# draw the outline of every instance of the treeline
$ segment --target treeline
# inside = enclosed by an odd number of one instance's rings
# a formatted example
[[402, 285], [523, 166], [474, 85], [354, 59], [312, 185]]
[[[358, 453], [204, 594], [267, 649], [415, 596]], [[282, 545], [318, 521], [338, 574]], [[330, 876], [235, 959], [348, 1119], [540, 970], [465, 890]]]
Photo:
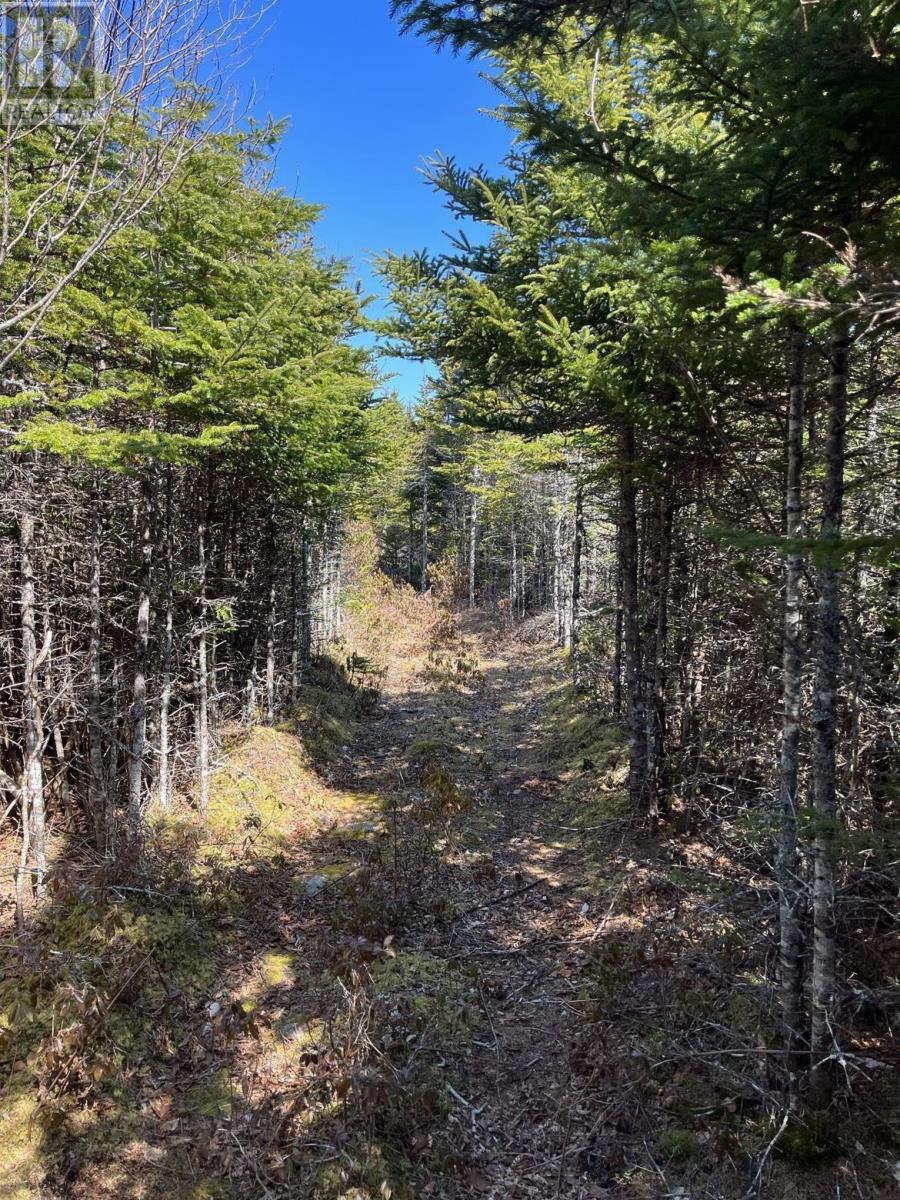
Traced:
[[[576, 636], [610, 657], [611, 702], [629, 731], [629, 794], [637, 818], [695, 828], [754, 828], [761, 861], [778, 882], [777, 930], [783, 1078], [789, 1092], [822, 1109], [831, 1103], [837, 1063], [846, 1050], [849, 983], [871, 997], [886, 978], [861, 942], [878, 945], [888, 929], [898, 787], [900, 426], [896, 277], [900, 144], [883, 115], [900, 99], [898, 44], [886, 8], [840, 2], [824, 5], [601, 4], [579, 0], [483, 5], [424, 1], [397, 4], [407, 26], [469, 53], [491, 55], [516, 150], [497, 177], [437, 160], [430, 181], [465, 225], [445, 254], [390, 257], [382, 264], [397, 314], [384, 330], [395, 350], [438, 363], [435, 402], [446, 426], [564, 439], [571, 482], [568, 590]], [[585, 548], [615, 568], [581, 579]], [[502, 548], [511, 595], [518, 589], [511, 535]], [[534, 499], [534, 474], [516, 482], [517, 496]], [[469, 504], [475, 510], [482, 487], [469, 470]]]
[[[147, 810], [182, 794], [204, 811], [217, 750], [228, 721], [272, 720], [296, 697], [304, 666], [340, 625], [340, 534], [348, 516], [377, 501], [381, 480], [389, 478], [404, 417], [395, 400], [377, 400], [378, 381], [369, 356], [353, 339], [362, 326], [361, 300], [345, 280], [345, 267], [314, 248], [316, 209], [272, 188], [269, 177], [280, 130], [270, 125], [232, 133], [200, 132], [187, 152], [157, 143], [162, 179], [143, 208], [84, 256], [96, 212], [84, 227], [73, 221], [60, 252], [81, 265], [26, 337], [20, 323], [10, 328], [5, 344], [2, 542], [0, 546], [0, 651], [2, 655], [0, 771], [6, 817], [21, 833], [21, 853], [14, 871], [20, 922], [32, 892], [40, 900], [48, 878], [48, 825], [93, 839], [101, 857], [138, 847]], [[13, 205], [26, 206], [43, 190], [42, 155], [51, 141], [77, 134], [39, 127], [17, 137], [7, 158]], [[130, 186], [128, 155], [119, 156], [112, 136], [103, 163], [106, 194]], [[4, 264], [8, 292], [33, 286], [33, 261], [13, 246]], [[84, 180], [76, 169], [69, 200], [100, 204], [90, 163]]]
[[526, 441], [514, 434], [480, 432], [452, 418], [440, 401], [426, 398], [410, 416], [406, 452], [392, 502], [377, 514], [382, 566], [391, 575], [423, 591], [435, 585], [465, 607], [496, 606], [509, 622], [550, 609], [554, 614], [558, 643], [571, 649], [577, 637], [579, 597], [585, 571], [594, 574], [608, 567], [595, 554], [585, 560], [585, 499], [582, 475], [583, 455], [557, 435]]

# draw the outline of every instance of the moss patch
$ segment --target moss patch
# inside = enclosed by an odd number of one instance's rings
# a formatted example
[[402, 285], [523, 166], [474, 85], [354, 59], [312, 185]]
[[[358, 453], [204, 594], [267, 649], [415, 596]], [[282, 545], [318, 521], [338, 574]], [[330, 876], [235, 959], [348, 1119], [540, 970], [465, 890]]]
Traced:
[[404, 1005], [417, 1028], [426, 1030], [439, 1040], [450, 1034], [457, 1035], [470, 1025], [470, 1015], [466, 1001], [467, 981], [455, 966], [444, 960], [428, 954], [408, 952], [377, 962], [372, 966], [372, 977], [377, 991]]
[[260, 970], [263, 983], [270, 988], [291, 986], [295, 979], [293, 954], [278, 950], [270, 950], [263, 954], [260, 961]]
[[415, 740], [406, 751], [405, 757], [410, 763], [419, 764], [458, 758], [461, 754], [460, 748], [451, 742], [438, 738], [423, 737]]
[[840, 1151], [840, 1141], [835, 1123], [827, 1114], [810, 1112], [788, 1124], [778, 1141], [776, 1149], [779, 1156], [796, 1166], [810, 1166], [836, 1156]]
[[559, 685], [548, 705], [548, 724], [543, 756], [554, 765], [563, 764], [564, 797], [578, 805], [573, 811], [572, 825], [585, 827], [621, 817], [629, 806], [625, 788], [628, 772], [626, 737], [620, 725], [591, 708], [586, 698], [570, 684]]
[[187, 1115], [194, 1114], [209, 1118], [228, 1116], [232, 1113], [235, 1097], [235, 1090], [228, 1070], [222, 1069], [191, 1087], [182, 1097], [181, 1108]]
[[692, 1131], [685, 1129], [670, 1129], [661, 1134], [658, 1140], [659, 1149], [668, 1157], [671, 1162], [685, 1162], [697, 1156], [700, 1151], [700, 1143], [696, 1134]]
[[298, 736], [311, 760], [319, 764], [331, 762], [354, 740], [358, 727], [361, 692], [351, 681], [347, 671], [332, 658], [318, 658], [306, 670], [300, 695], [288, 722], [285, 727]]
[[207, 834], [211, 840], [233, 846], [250, 842], [258, 853], [282, 849], [290, 835], [303, 818], [313, 825], [316, 812], [324, 807], [322, 790], [315, 777], [310, 760], [298, 738], [288, 731], [256, 726], [230, 753], [227, 764], [214, 773], [210, 782], [210, 800]]
[[22, 1076], [17, 1076], [3, 1093], [2, 1111], [0, 1115], [0, 1142], [2, 1149], [0, 1156], [0, 1199], [5, 1200], [37, 1200], [44, 1171], [40, 1150], [41, 1139], [39, 1126], [36, 1121], [37, 1104], [28, 1081]]

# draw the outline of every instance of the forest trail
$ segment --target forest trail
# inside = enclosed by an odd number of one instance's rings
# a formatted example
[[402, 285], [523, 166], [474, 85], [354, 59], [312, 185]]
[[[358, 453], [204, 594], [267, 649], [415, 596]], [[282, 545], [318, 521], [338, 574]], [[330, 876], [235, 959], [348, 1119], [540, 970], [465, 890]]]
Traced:
[[436, 925], [431, 918], [408, 924], [397, 950], [463, 964], [477, 979], [477, 1027], [461, 1063], [459, 1088], [448, 1082], [454, 1145], [472, 1165], [455, 1189], [448, 1178], [427, 1185], [422, 1195], [601, 1196], [608, 1172], [599, 1160], [593, 1184], [583, 1170], [591, 1158], [591, 1135], [584, 1139], [588, 1105], [579, 1112], [580, 1088], [573, 1088], [571, 1015], [579, 1012], [578, 972], [608, 913], [609, 880], [598, 880], [597, 866], [575, 835], [571, 804], [560, 795], [570, 766], [562, 758], [550, 705], [566, 685], [562, 652], [545, 638], [498, 637], [496, 628], [476, 614], [461, 621], [468, 654], [479, 662], [476, 686], [438, 691], [417, 674], [387, 688], [380, 719], [367, 725], [354, 750], [354, 767], [344, 783], [405, 803], [416, 784], [409, 767], [417, 746], [433, 746], [443, 765], [473, 798], [473, 808], [459, 817], [444, 852], [449, 872], [443, 877], [452, 916]]
[[[145, 888], [78, 878], [16, 961], [18, 994], [35, 996], [6, 1031], [14, 1063], [2, 1125], [0, 1200], [548, 1200], [658, 1200], [665, 1196], [744, 1200], [771, 1135], [762, 1103], [767, 1081], [757, 1033], [768, 1003], [759, 970], [768, 942], [756, 916], [763, 881], [697, 838], [647, 840], [623, 814], [624, 744], [619, 727], [573, 694], [562, 655], [541, 619], [506, 632], [480, 612], [454, 621], [428, 600], [411, 598], [388, 651], [379, 695], [353, 684], [322, 659], [307, 678], [311, 693], [291, 722], [240, 735], [214, 777], [209, 823], [181, 816], [159, 825], [158, 863]], [[827, 1194], [828, 1168], [799, 1172], [781, 1160], [771, 1165], [778, 1200], [801, 1200]], [[861, 1179], [866, 1200], [888, 1195], [875, 1178]]]
[[[145, 888], [86, 883], [63, 840], [53, 850], [61, 875], [59, 903], [16, 968], [42, 989], [42, 1017], [24, 1012], [7, 1032], [19, 1058], [3, 1122], [8, 1157], [0, 1165], [1, 1200], [210, 1200], [290, 1194], [329, 1200], [348, 1197], [599, 1196], [583, 1169], [584, 1140], [572, 1136], [590, 1112], [573, 1087], [569, 1023], [578, 1008], [576, 970], [606, 906], [606, 889], [583, 886], [594, 869], [570, 827], [553, 709], [569, 691], [562, 654], [531, 621], [527, 639], [507, 633], [479, 613], [464, 619], [435, 654], [427, 605], [406, 645], [393, 647], [378, 702], [350, 723], [328, 666], [305, 716], [274, 729], [260, 727], [234, 741], [213, 779], [209, 826], [177, 818], [159, 825], [159, 874]], [[327, 742], [331, 751], [312, 769], [307, 744]]]

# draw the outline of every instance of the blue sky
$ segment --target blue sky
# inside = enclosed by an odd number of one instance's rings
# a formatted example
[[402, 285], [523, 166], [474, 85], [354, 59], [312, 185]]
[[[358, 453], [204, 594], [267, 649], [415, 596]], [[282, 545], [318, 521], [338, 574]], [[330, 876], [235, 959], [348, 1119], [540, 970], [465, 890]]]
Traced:
[[[262, 35], [238, 81], [242, 92], [256, 86], [255, 114], [289, 118], [291, 125], [279, 154], [277, 183], [306, 200], [327, 206], [317, 236], [330, 251], [352, 260], [353, 279], [359, 278], [367, 294], [380, 290], [368, 264], [372, 255], [387, 250], [437, 249], [453, 220], [419, 174], [423, 159], [439, 151], [453, 156], [464, 166], [496, 166], [508, 149], [511, 134], [503, 125], [478, 111], [495, 105], [498, 93], [479, 76], [479, 64], [441, 52], [420, 38], [402, 35], [388, 14], [388, 0], [348, 0], [328, 5], [305, 0], [277, 0], [266, 19], [267, 32]], [[384, 366], [398, 375], [393, 384], [406, 403], [413, 401], [426, 371], [421, 365], [387, 360]], [[380, 301], [370, 311], [381, 312]]]

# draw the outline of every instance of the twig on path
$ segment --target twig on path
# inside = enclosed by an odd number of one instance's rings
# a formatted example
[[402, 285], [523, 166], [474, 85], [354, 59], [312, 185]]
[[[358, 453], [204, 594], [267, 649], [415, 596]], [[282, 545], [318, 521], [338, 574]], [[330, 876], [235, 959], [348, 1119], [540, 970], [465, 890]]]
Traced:
[[591, 935], [591, 941], [599, 937], [612, 915], [614, 909], [625, 887], [627, 880], [627, 876], [616, 892], [604, 916]]
[[483, 901], [464, 910], [458, 914], [458, 919], [468, 915], [471, 913], [483, 908], [490, 907], [502, 904], [527, 892], [538, 886], [544, 881], [540, 878], [525, 885], [506, 894], [491, 900]]
[[465, 1107], [470, 1109], [473, 1107], [469, 1101], [465, 1098], [448, 1083], [446, 1086], [449, 1093], [461, 1104]]
[[478, 982], [478, 990], [483, 1010], [490, 1026], [491, 1032], [493, 1038], [495, 1058], [499, 1061], [500, 1055], [499, 1044], [495, 1027], [485, 995], [480, 981]]
[[255, 1160], [250, 1157], [245, 1150], [234, 1131], [231, 1131], [231, 1136], [245, 1162], [253, 1172], [257, 1183], [267, 1198], [273, 1196], [273, 1192], [268, 1188], [261, 1176]]
[[744, 1200], [756, 1200], [761, 1194], [759, 1190], [766, 1164], [776, 1145], [782, 1136], [789, 1122], [791, 1113], [787, 1111], [779, 1128], [762, 1153], [752, 1182], [749, 1189], [745, 1195]]
[[468, 949], [462, 950], [455, 954], [448, 956], [448, 961], [468, 957], [504, 957], [527, 953], [542, 945], [562, 945], [569, 944], [548, 935], [547, 936], [535, 939], [522, 945], [503, 949]]
[[504, 999], [507, 1004], [528, 988], [543, 976], [547, 974], [552, 970], [552, 966], [543, 966], [533, 973], [521, 984]]

